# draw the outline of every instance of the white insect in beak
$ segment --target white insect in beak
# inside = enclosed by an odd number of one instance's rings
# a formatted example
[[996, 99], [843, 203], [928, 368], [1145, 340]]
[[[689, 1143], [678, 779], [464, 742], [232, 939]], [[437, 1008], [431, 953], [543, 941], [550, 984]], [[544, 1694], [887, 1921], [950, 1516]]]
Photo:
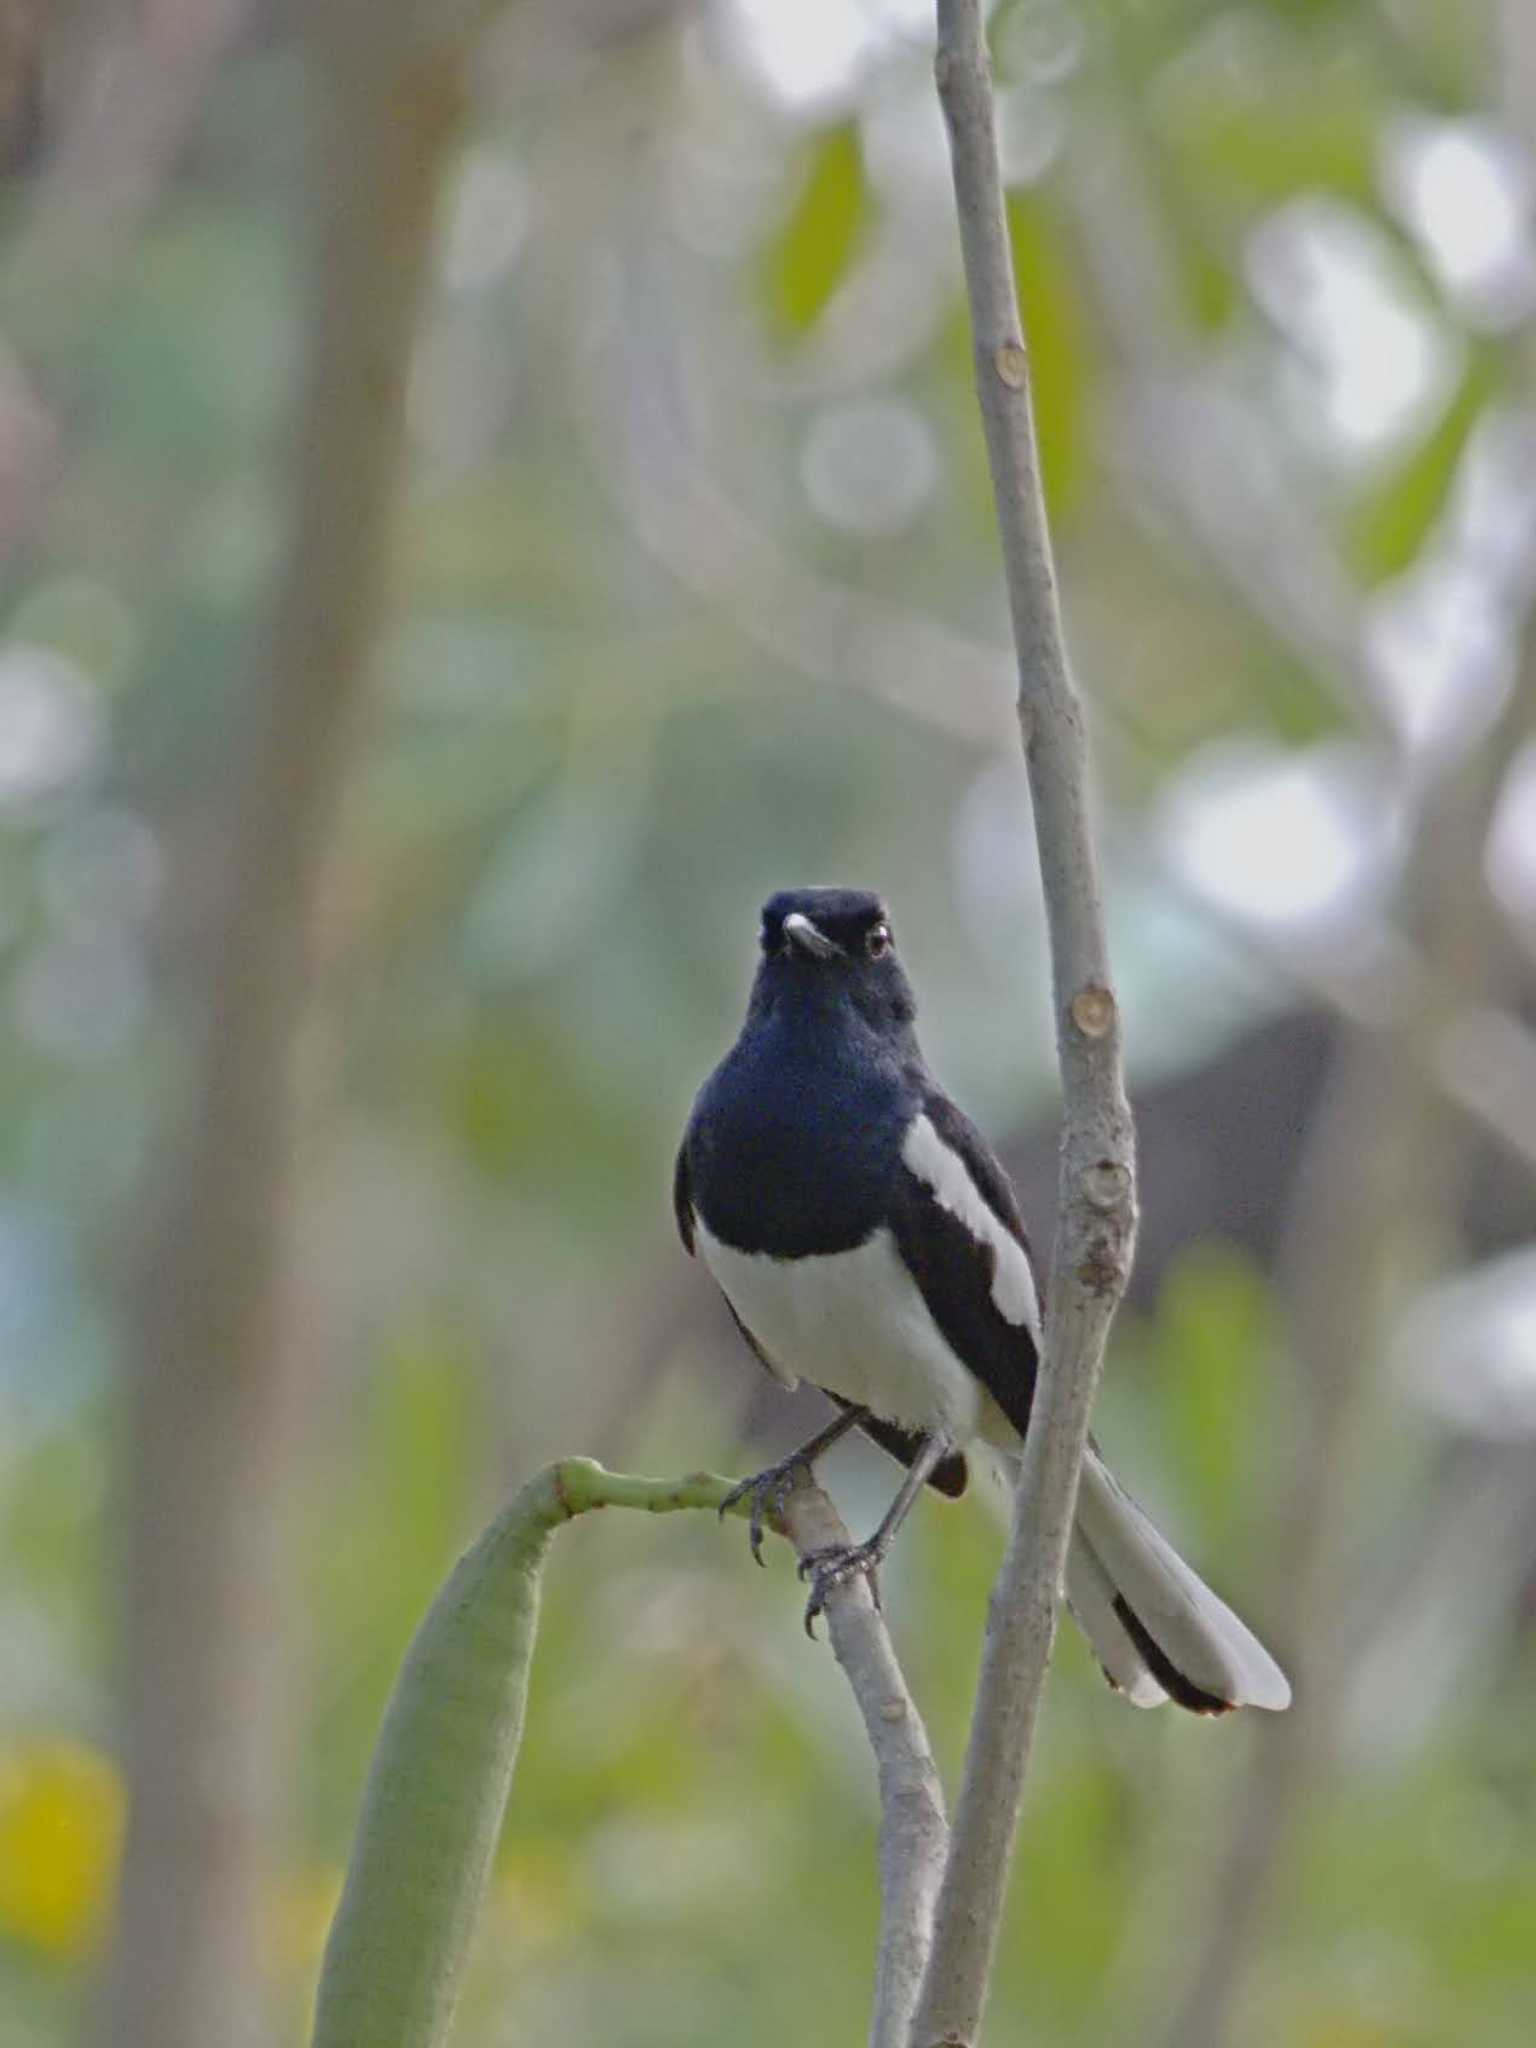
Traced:
[[785, 937], [816, 958], [826, 959], [838, 954], [842, 949], [824, 934], [810, 919], [801, 913], [791, 912], [784, 919], [782, 928]]

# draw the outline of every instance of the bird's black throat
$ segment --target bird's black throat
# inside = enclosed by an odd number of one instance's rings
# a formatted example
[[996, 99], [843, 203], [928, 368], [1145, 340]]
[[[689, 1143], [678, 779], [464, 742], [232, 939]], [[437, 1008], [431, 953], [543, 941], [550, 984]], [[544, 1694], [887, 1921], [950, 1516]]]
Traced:
[[742, 1034], [701, 1091], [685, 1143], [692, 1202], [709, 1233], [739, 1251], [790, 1258], [850, 1251], [867, 1240], [886, 1214], [891, 1182], [900, 1165], [900, 1141], [918, 1094], [918, 1054], [908, 1025], [879, 1032], [817, 973], [766, 975], [760, 977]]

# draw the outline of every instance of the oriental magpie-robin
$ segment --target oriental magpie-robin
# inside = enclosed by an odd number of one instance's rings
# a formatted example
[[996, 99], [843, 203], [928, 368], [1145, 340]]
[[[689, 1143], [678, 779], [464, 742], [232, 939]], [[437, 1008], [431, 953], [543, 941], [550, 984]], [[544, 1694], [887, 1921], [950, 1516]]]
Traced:
[[[835, 1583], [876, 1569], [925, 1482], [953, 1496], [966, 1488], [968, 1451], [1016, 1460], [1029, 1419], [1042, 1321], [1032, 1261], [1012, 1185], [984, 1139], [928, 1072], [914, 1032], [915, 1003], [880, 899], [856, 890], [819, 888], [779, 892], [763, 908], [760, 962], [739, 1039], [700, 1091], [677, 1159], [674, 1195], [682, 1241], [710, 1268], [752, 1352], [787, 1389], [808, 1378], [831, 1397], [838, 1414], [809, 1444], [736, 1490], [752, 1502], [751, 1547], [760, 1554], [763, 1519], [780, 1504], [794, 1472], [855, 1426], [909, 1467], [892, 1507], [867, 1542], [804, 1560], [812, 1581], [808, 1628]], [[1173, 1701], [1211, 1715], [1245, 1704], [1280, 1710], [1291, 1698], [1284, 1674], [1247, 1628], [1176, 1554], [1089, 1446], [1065, 1578], [1068, 1599], [1110, 1682], [1140, 1706]]]

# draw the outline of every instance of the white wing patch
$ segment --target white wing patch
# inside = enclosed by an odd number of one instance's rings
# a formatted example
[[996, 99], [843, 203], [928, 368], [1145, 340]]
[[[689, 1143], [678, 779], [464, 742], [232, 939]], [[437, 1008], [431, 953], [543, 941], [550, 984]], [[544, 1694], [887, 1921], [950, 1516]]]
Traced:
[[988, 1205], [960, 1155], [943, 1140], [927, 1115], [919, 1115], [909, 1128], [901, 1155], [908, 1169], [930, 1189], [936, 1201], [961, 1222], [973, 1237], [992, 1246], [995, 1257], [991, 1296], [1000, 1314], [1010, 1323], [1028, 1329], [1039, 1341], [1040, 1308], [1030, 1261], [1022, 1247]]

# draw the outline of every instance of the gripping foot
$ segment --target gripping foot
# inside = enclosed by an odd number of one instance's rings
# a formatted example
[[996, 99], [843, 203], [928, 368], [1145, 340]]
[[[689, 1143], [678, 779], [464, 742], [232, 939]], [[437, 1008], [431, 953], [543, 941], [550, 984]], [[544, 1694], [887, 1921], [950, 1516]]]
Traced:
[[857, 1425], [867, 1411], [852, 1405], [845, 1407], [826, 1427], [783, 1459], [732, 1488], [717, 1510], [721, 1519], [741, 1501], [750, 1499], [749, 1542], [753, 1557], [760, 1566], [766, 1565], [762, 1552], [765, 1525], [778, 1520], [787, 1499], [799, 1477], [812, 1478], [815, 1459]]
[[720, 1503], [718, 1513], [721, 1519], [743, 1500], [750, 1500], [748, 1530], [751, 1553], [759, 1566], [766, 1566], [763, 1550], [765, 1526], [779, 1520], [784, 1506], [800, 1475], [809, 1476], [812, 1467], [803, 1451], [797, 1451], [776, 1464], [737, 1484]]
[[815, 1640], [815, 1619], [824, 1612], [827, 1595], [835, 1588], [861, 1576], [867, 1580], [876, 1608], [882, 1607], [877, 1571], [885, 1556], [887, 1545], [877, 1537], [860, 1544], [827, 1548], [807, 1553], [799, 1562], [798, 1575], [811, 1581], [811, 1589], [804, 1616], [806, 1634]]

